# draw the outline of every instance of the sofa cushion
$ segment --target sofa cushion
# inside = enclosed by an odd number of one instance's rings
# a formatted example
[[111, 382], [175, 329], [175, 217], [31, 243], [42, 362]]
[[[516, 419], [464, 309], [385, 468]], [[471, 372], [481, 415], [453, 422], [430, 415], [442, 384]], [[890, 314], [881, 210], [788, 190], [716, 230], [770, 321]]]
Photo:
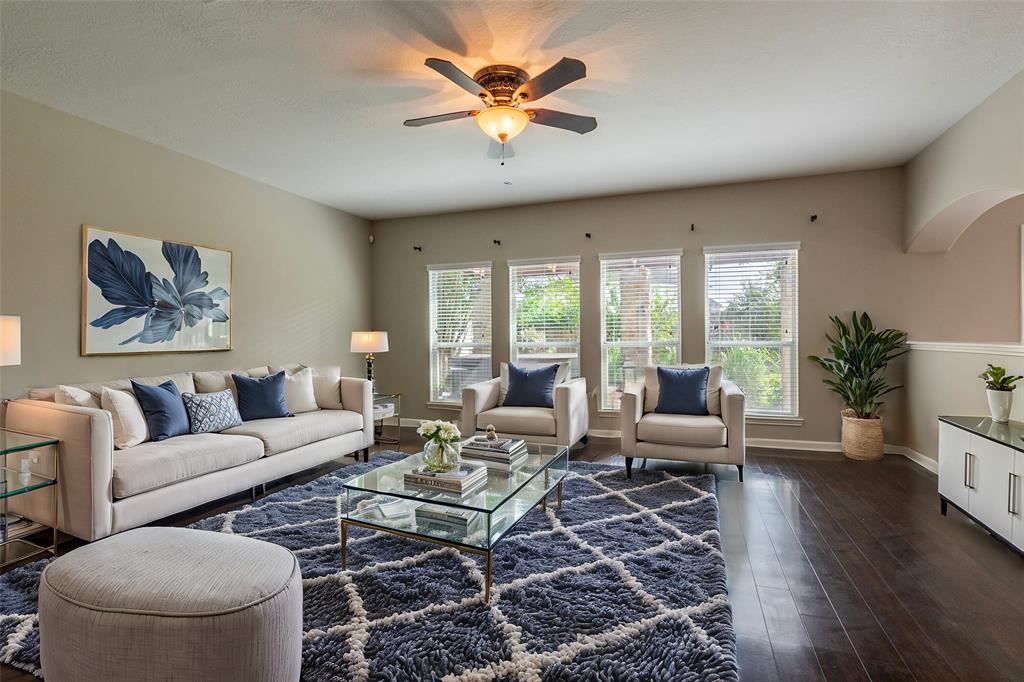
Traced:
[[288, 412], [285, 390], [285, 371], [257, 379], [234, 373], [233, 378], [237, 391], [239, 412], [244, 421], [293, 416]]
[[71, 384], [77, 388], [83, 389], [96, 396], [101, 397], [103, 387], [118, 390], [132, 390], [131, 382], [134, 381], [141, 384], [157, 386], [169, 380], [174, 382], [180, 393], [189, 392], [196, 392], [192, 372], [129, 379], [128, 378], [102, 382], [75, 384]]
[[707, 402], [708, 367], [688, 368], [674, 368], [658, 367], [659, 397], [655, 412], [665, 414], [708, 415]]
[[727, 430], [724, 422], [720, 417], [713, 415], [702, 416], [692, 415], [650, 413], [643, 416], [637, 426], [637, 440], [647, 442], [698, 447], [721, 447], [727, 445]]
[[236, 404], [229, 389], [212, 393], [183, 394], [182, 398], [188, 415], [190, 433], [194, 434], [205, 433], [216, 433], [243, 423]]
[[225, 390], [230, 390], [237, 406], [237, 390], [232, 375], [237, 374], [258, 378], [267, 376], [267, 366], [243, 370], [221, 370], [199, 371], [192, 373], [195, 386], [195, 393], [213, 393]]
[[144, 413], [151, 441], [159, 441], [189, 433], [189, 419], [180, 393], [173, 381], [169, 380], [157, 386], [150, 386], [132, 381], [132, 390]]
[[[720, 390], [723, 377], [723, 371], [721, 365], [689, 364], [671, 365], [674, 368], [698, 368], [707, 366], [709, 370], [706, 399], [707, 405], [707, 412], [712, 415], [721, 415], [721, 402]], [[645, 412], [655, 412], [659, 398], [659, 386], [657, 370], [657, 366], [647, 366], [645, 370]]]
[[509, 380], [509, 387], [502, 406], [538, 407], [553, 408], [553, 390], [559, 365], [553, 364], [533, 369], [520, 368], [510, 362], [508, 366]]
[[235, 435], [211, 434], [196, 434], [176, 437], [157, 442], [148, 442], [126, 450], [115, 451], [113, 458], [113, 497], [120, 499], [220, 470], [236, 466], [259, 459], [264, 453], [261, 442], [255, 438]]
[[489, 424], [493, 424], [497, 432], [506, 434], [552, 436], [556, 435], [556, 427], [553, 408], [503, 406], [481, 412], [477, 418], [477, 424], [482, 428]]
[[363, 429], [362, 414], [345, 410], [319, 410], [321, 411], [303, 413], [293, 417], [257, 420], [243, 423], [242, 425], [225, 430], [222, 434], [243, 435], [255, 437], [263, 442], [265, 454], [272, 455], [294, 449], [305, 445]]
[[341, 398], [341, 382], [342, 374], [340, 366], [327, 366], [311, 367], [301, 364], [291, 364], [287, 365], [273, 366], [269, 368], [272, 372], [284, 371], [289, 375], [293, 375], [300, 371], [308, 368], [312, 371], [315, 402], [320, 409], [327, 409], [340, 410], [344, 409]]

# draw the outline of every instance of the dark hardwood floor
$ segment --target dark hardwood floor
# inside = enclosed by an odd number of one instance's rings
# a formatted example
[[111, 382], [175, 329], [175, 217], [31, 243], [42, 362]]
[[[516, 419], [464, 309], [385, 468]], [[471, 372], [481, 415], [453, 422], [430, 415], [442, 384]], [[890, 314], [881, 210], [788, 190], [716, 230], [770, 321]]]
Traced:
[[[954, 509], [944, 518], [939, 513], [935, 476], [904, 458], [892, 455], [877, 463], [850, 461], [835, 453], [791, 453], [749, 450], [744, 483], [738, 483], [736, 467], [649, 461], [648, 466], [684, 473], [713, 473], [718, 477], [722, 536], [742, 680], [1024, 680], [1024, 560]], [[622, 465], [617, 439], [591, 438], [588, 445], [573, 453], [573, 458]], [[249, 502], [249, 495], [239, 495], [160, 523], [181, 525]], [[268, 493], [311, 479], [338, 466], [336, 462], [268, 486]], [[12, 682], [35, 678], [2, 665], [0, 679]], [[416, 451], [418, 442], [412, 429], [403, 429], [403, 451]]]

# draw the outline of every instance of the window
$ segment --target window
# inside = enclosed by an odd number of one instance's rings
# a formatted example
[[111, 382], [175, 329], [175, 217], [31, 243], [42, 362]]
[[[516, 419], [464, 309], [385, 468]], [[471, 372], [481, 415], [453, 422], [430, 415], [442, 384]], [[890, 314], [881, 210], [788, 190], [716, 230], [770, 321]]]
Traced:
[[477, 263], [446, 266], [429, 266], [430, 402], [461, 403], [462, 387], [491, 378], [491, 263]]
[[744, 247], [705, 248], [706, 272], [705, 292], [706, 362], [722, 365], [724, 375], [738, 384], [746, 394], [746, 414], [769, 416], [798, 416], [798, 364], [797, 333], [798, 311], [798, 243]]
[[569, 361], [572, 377], [579, 376], [580, 307], [579, 302], [579, 258], [537, 261], [509, 261], [510, 318], [510, 361], [518, 366], [534, 367]]
[[602, 321], [601, 356], [602, 367], [600, 409], [610, 411], [618, 410], [623, 390], [642, 384], [645, 367], [656, 364], [677, 364], [680, 357], [680, 251], [658, 253], [601, 255], [600, 262]]

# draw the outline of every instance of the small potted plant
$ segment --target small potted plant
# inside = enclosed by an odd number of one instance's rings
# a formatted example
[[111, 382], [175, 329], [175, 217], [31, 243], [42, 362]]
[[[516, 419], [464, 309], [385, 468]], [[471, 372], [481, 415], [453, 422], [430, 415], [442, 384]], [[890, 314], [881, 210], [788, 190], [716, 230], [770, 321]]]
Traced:
[[888, 386], [885, 374], [888, 363], [905, 352], [906, 332], [894, 329], [877, 330], [866, 313], [860, 315], [854, 310], [850, 324], [846, 324], [836, 316], [829, 316], [834, 328], [834, 335], [826, 334], [833, 357], [808, 356], [809, 358], [831, 374], [832, 378], [822, 380], [841, 397], [846, 407], [842, 412], [842, 447], [844, 455], [852, 459], [867, 460], [881, 459], [884, 453], [883, 420], [879, 412], [882, 396], [902, 386]]
[[459, 468], [461, 448], [461, 433], [457, 426], [450, 422], [439, 420], [422, 422], [418, 428], [418, 434], [426, 440], [424, 448], [424, 466], [428, 471], [437, 472], [449, 472]]
[[1012, 404], [1013, 392], [1015, 388], [1015, 383], [1024, 377], [1017, 375], [1008, 375], [1005, 368], [987, 364], [988, 369], [978, 376], [986, 382], [988, 404], [992, 420], [998, 423], [1005, 423], [1009, 421]]

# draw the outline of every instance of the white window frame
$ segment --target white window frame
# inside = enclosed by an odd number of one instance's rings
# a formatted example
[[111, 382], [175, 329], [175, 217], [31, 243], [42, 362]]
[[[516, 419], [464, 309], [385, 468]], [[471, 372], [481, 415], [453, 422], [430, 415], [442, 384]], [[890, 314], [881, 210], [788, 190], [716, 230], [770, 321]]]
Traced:
[[599, 414], [619, 414], [619, 406], [610, 405], [606, 401], [609, 391], [607, 353], [609, 348], [652, 348], [669, 346], [668, 342], [607, 342], [605, 299], [605, 261], [636, 259], [648, 257], [676, 257], [678, 278], [676, 293], [677, 297], [678, 321], [675, 344], [677, 361], [682, 362], [682, 322], [683, 318], [682, 273], [682, 261], [683, 251], [679, 249], [664, 249], [662, 250], [604, 253], [598, 254], [599, 264], [600, 347], [600, 366], [601, 376], [597, 400]]
[[[800, 242], [795, 242], [729, 245], [704, 247], [704, 326], [705, 362], [714, 362], [713, 350], [717, 348], [738, 347], [758, 347], [767, 348], [776, 347], [785, 351], [791, 368], [789, 386], [785, 385], [785, 375], [783, 381], [784, 402], [788, 401], [789, 409], [776, 411], [758, 409], [747, 402], [745, 409], [746, 416], [757, 421], [801, 422], [799, 410], [799, 368], [800, 364], [799, 347], [799, 260]], [[791, 308], [788, 312], [791, 322], [788, 340], [747, 342], [710, 342], [710, 316], [708, 288], [709, 257], [724, 254], [744, 255], [757, 252], [791, 252], [794, 262], [793, 291], [791, 297]]]
[[[507, 261], [509, 290], [509, 362], [519, 365], [519, 353], [525, 347], [533, 346], [537, 348], [542, 348], [554, 345], [550, 343], [517, 343], [518, 330], [517, 319], [518, 304], [516, 290], [517, 268], [527, 266], [548, 266], [569, 265], [575, 268], [578, 298], [582, 293], [581, 288], [580, 270], [581, 260], [580, 256], [565, 256], [563, 257], [526, 259], [511, 260]], [[572, 377], [580, 377], [581, 367], [581, 360], [580, 323], [581, 311], [577, 309], [577, 324], [575, 329], [576, 343], [560, 343], [555, 345], [573, 347], [575, 354], [575, 361], [570, 363]], [[559, 361], [556, 355], [552, 363]]]
[[[487, 376], [482, 380], [491, 379], [493, 355], [494, 321], [493, 316], [493, 263], [489, 261], [432, 265], [427, 265], [428, 277], [428, 343], [429, 347], [428, 370], [428, 404], [440, 407], [455, 407], [461, 405], [461, 395], [454, 395], [449, 399], [442, 399], [437, 391], [441, 382], [436, 379], [440, 369], [436, 364], [437, 350], [444, 348], [469, 348], [486, 354]], [[437, 301], [433, 279], [434, 273], [467, 270], [487, 270], [488, 301], [487, 312], [491, 328], [490, 339], [484, 343], [437, 343], [435, 339], [437, 315]]]

